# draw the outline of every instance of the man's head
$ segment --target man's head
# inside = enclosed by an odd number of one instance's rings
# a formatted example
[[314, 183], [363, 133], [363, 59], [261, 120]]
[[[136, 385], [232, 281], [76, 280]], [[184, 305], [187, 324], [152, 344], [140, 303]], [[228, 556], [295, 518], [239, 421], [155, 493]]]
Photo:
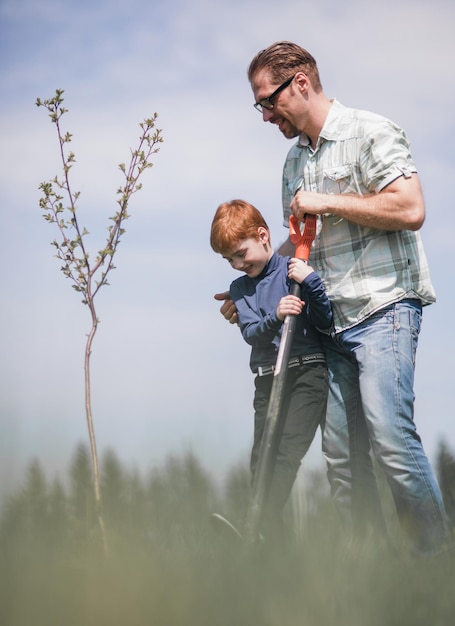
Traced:
[[248, 75], [256, 102], [254, 106], [262, 113], [263, 121], [276, 125], [285, 137], [289, 139], [305, 134], [310, 138], [312, 144], [316, 144], [317, 138], [327, 113], [329, 102], [323, 92], [316, 61], [309, 52], [296, 44], [289, 42], [278, 42], [259, 52], [252, 61], [248, 70]]
[[214, 251], [221, 254], [231, 265], [235, 269], [245, 272], [249, 277], [256, 277], [261, 273], [273, 253], [270, 242], [270, 234], [269, 229], [261, 213], [250, 203], [238, 199], [221, 204], [218, 208], [212, 222], [210, 240], [211, 246]]
[[256, 55], [250, 64], [248, 71], [248, 80], [252, 83], [254, 79], [259, 72], [266, 71], [271, 81], [276, 84], [281, 84], [292, 76], [299, 72], [302, 72], [307, 75], [315, 92], [323, 91], [316, 62], [312, 55], [305, 49], [291, 42], [283, 41], [273, 44]]

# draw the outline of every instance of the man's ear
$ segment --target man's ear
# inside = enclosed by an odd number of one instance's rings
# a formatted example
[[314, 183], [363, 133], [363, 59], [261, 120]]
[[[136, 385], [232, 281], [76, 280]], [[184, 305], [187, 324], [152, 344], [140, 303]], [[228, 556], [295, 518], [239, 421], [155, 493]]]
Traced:
[[307, 75], [303, 72], [298, 72], [295, 76], [294, 80], [297, 86], [302, 93], [307, 92], [311, 83]]

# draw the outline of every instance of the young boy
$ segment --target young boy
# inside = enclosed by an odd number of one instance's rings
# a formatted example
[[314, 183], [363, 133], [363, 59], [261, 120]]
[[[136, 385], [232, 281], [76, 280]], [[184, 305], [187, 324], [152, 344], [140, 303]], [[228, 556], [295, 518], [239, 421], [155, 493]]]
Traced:
[[[250, 368], [255, 375], [254, 415], [254, 438], [250, 466], [253, 475], [256, 467], [266, 417], [283, 322], [288, 314], [298, 316], [292, 346], [280, 422], [282, 430], [270, 488], [263, 518], [263, 533], [280, 529], [282, 513], [303, 458], [314, 438], [318, 426], [324, 423], [328, 389], [326, 364], [318, 332], [330, 333], [332, 325], [332, 313], [329, 301], [320, 278], [303, 260], [280, 256], [271, 246], [269, 229], [261, 213], [252, 205], [242, 200], [233, 200], [219, 205], [212, 223], [210, 242], [214, 251], [221, 254], [234, 268], [245, 273], [230, 285], [230, 295], [237, 308], [239, 325], [244, 339], [251, 347]], [[291, 279], [301, 284], [301, 298], [289, 294]]]

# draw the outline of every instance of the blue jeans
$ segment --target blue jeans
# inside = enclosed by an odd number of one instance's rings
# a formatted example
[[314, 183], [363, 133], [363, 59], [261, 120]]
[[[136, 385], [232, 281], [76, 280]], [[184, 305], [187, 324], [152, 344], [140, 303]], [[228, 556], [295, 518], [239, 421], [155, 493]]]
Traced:
[[370, 455], [370, 442], [374, 454], [389, 484], [401, 524], [414, 549], [420, 553], [437, 552], [443, 549], [448, 535], [444, 507], [441, 492], [423, 447], [414, 422], [414, 375], [416, 351], [422, 316], [421, 303], [416, 300], [404, 300], [378, 311], [362, 323], [335, 336], [334, 340], [327, 339], [324, 343], [328, 363], [330, 387], [326, 423], [323, 439], [323, 452], [327, 465], [332, 494], [343, 519], [355, 531], [371, 525], [383, 528], [382, 514]]

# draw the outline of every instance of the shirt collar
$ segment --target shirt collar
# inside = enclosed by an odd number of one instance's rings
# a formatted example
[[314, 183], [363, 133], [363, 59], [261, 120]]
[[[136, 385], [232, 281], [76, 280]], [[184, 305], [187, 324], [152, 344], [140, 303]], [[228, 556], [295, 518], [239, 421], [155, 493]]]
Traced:
[[270, 259], [262, 271], [256, 278], [256, 280], [259, 280], [263, 278], [273, 272], [277, 266], [279, 261], [279, 255], [274, 251]]
[[[318, 144], [321, 139], [328, 140], [335, 140], [338, 135], [338, 122], [339, 114], [344, 107], [344, 106], [335, 99], [331, 99], [332, 106], [331, 106], [318, 139]], [[310, 140], [306, 134], [302, 133], [297, 142], [300, 147], [305, 147], [309, 148], [311, 145]]]

